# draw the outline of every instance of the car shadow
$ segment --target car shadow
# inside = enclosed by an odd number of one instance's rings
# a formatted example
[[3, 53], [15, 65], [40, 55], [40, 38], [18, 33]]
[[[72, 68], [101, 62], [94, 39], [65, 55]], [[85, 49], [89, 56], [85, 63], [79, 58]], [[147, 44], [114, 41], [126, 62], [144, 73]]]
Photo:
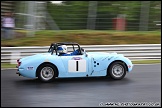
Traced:
[[77, 77], [73, 78], [57, 78], [50, 82], [42, 82], [38, 79], [26, 79], [14, 81], [18, 84], [21, 84], [26, 85], [31, 84], [29, 85], [38, 84], [65, 84], [69, 83], [67, 84], [78, 83], [84, 83], [82, 84], [87, 83], [85, 84], [90, 83], [97, 83], [108, 82], [110, 84], [124, 84], [132, 82], [133, 81], [128, 78], [124, 78], [120, 80], [116, 80], [112, 79], [109, 77]]

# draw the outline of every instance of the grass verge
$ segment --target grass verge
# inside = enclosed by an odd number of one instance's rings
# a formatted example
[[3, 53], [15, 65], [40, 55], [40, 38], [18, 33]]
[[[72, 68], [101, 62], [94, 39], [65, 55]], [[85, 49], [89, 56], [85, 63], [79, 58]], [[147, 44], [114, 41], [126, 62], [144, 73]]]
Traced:
[[133, 64], [148, 64], [161, 63], [161, 60], [140, 60], [136, 61], [132, 61]]
[[1, 69], [4, 68], [16, 68], [17, 64], [4, 63], [1, 63]]
[[1, 42], [1, 47], [6, 46], [48, 46], [52, 43], [57, 42], [75, 42], [80, 44], [81, 45], [110, 45], [129, 44], [160, 44], [161, 42], [161, 31], [120, 31], [102, 30], [59, 30], [61, 31], [53, 30], [43, 30], [37, 31], [35, 32], [35, 36], [27, 36], [27, 31], [25, 32], [21, 30], [17, 30], [16, 33], [15, 39], [7, 40], [2, 39]]
[[[135, 64], [148, 64], [161, 63], [161, 60], [140, 60], [138, 61], [132, 61], [134, 65]], [[17, 64], [3, 63], [1, 63], [1, 68], [16, 68], [16, 66]]]

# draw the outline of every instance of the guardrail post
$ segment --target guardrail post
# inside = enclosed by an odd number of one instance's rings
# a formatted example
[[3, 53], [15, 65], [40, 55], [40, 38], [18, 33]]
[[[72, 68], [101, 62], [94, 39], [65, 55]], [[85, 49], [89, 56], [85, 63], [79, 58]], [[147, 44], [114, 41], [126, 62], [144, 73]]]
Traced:
[[21, 56], [21, 52], [11, 52], [10, 64], [17, 64], [17, 58], [18, 60]]

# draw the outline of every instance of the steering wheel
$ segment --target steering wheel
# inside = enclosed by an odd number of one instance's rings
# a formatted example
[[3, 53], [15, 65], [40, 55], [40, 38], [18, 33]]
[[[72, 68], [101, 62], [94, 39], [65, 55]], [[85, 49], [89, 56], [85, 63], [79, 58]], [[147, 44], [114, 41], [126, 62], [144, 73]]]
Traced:
[[78, 49], [76, 50], [80, 53], [77, 55], [83, 55], [85, 51], [83, 48], [80, 48], [80, 50]]
[[81, 50], [81, 55], [83, 55], [85, 51], [82, 47]]

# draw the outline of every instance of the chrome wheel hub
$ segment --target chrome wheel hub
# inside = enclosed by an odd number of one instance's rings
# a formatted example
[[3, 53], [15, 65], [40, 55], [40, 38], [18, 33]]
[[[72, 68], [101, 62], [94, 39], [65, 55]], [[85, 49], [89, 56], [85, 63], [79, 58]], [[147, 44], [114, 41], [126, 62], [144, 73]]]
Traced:
[[41, 73], [41, 77], [45, 80], [51, 80], [49, 79], [53, 78], [54, 74], [54, 72], [52, 68], [50, 67], [44, 67], [43, 69], [42, 67]]
[[113, 76], [118, 77], [120, 77], [124, 74], [124, 70], [123, 66], [122, 66], [118, 64], [116, 66], [115, 64], [112, 68], [112, 72]]

